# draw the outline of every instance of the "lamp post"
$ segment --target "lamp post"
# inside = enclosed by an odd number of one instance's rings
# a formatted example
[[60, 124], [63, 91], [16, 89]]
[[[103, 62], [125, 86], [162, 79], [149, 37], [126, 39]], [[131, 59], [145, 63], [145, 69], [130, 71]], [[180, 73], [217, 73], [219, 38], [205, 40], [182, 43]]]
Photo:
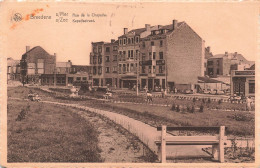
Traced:
[[137, 97], [139, 94], [139, 62], [140, 52], [138, 49], [137, 60], [137, 82], [136, 82], [137, 84], [136, 87], [137, 85], [136, 89]]

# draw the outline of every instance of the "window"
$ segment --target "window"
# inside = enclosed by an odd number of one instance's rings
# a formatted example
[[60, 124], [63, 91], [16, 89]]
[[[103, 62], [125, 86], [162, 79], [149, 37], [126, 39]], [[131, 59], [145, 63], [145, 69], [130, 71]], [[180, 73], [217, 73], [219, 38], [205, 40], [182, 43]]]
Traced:
[[136, 50], [135, 56], [136, 60], [138, 59], [139, 55], [139, 50]]
[[163, 73], [163, 66], [159, 66], [159, 73]]
[[217, 61], [217, 65], [220, 65], [220, 61], [218, 59]]
[[219, 69], [217, 69], [217, 75], [221, 74], [219, 73]]
[[113, 68], [113, 72], [116, 73], [117, 71], [117, 66], [114, 66]]
[[156, 66], [153, 66], [153, 72], [154, 74], [156, 70]]
[[149, 66], [149, 71], [147, 72], [151, 73], [152, 72], [152, 68], [153, 67]]
[[126, 42], [126, 38], [123, 39], [123, 43], [125, 46]]
[[97, 47], [93, 47], [93, 52], [96, 53], [97, 53]]
[[110, 47], [106, 47], [106, 52], [110, 52]]
[[255, 81], [253, 80], [249, 80], [249, 93], [255, 93]]
[[122, 39], [119, 40], [119, 45], [122, 45]]
[[152, 58], [152, 54], [153, 53], [149, 52], [149, 60], [153, 59]]
[[95, 75], [97, 72], [96, 67], [93, 67], [93, 74]]
[[130, 58], [131, 52], [132, 51], [128, 50], [128, 58]]
[[98, 59], [98, 63], [101, 64], [102, 64], [102, 57], [99, 57]]
[[98, 48], [98, 53], [102, 53], [102, 47], [100, 45]]
[[113, 61], [117, 61], [117, 55], [113, 55]]
[[127, 70], [125, 71], [129, 72], [129, 64], [127, 64]]
[[113, 51], [117, 51], [118, 49], [118, 47], [117, 46], [113, 46]]
[[213, 61], [208, 61], [207, 65], [208, 64], [209, 65], [213, 65]]
[[146, 56], [144, 52], [142, 55], [142, 61], [145, 61]]
[[102, 74], [102, 67], [99, 67], [98, 69], [98, 73], [101, 74]]
[[133, 50], [131, 50], [131, 59], [133, 59]]
[[87, 77], [83, 77], [82, 80], [85, 81], [87, 80]]
[[142, 73], [145, 73], [145, 66], [142, 66]]
[[126, 64], [123, 64], [123, 73], [127, 72], [126, 71]]
[[142, 45], [143, 48], [145, 48], [145, 42], [143, 42]]
[[163, 52], [159, 52], [159, 59], [161, 59], [162, 61], [163, 57]]
[[77, 77], [76, 80], [79, 81], [81, 80], [81, 77]]
[[110, 57], [108, 56], [104, 57], [106, 58], [106, 62], [110, 62]]
[[131, 38], [131, 43], [134, 44], [134, 38]]
[[109, 73], [110, 72], [110, 68], [108, 67], [106, 67], [106, 73]]
[[152, 41], [151, 44], [151, 46], [154, 46], [154, 41]]
[[136, 43], [139, 43], [139, 37], [137, 36], [134, 38], [136, 39]]
[[153, 52], [153, 60], [157, 59], [156, 58], [156, 52]]
[[131, 40], [132, 39], [128, 38], [128, 44], [131, 44]]
[[160, 47], [164, 46], [163, 45], [163, 41], [161, 39], [160, 41]]
[[119, 64], [119, 74], [121, 74], [121, 70], [122, 66], [123, 65]]
[[130, 68], [130, 72], [133, 72], [134, 70], [134, 64], [131, 63]]

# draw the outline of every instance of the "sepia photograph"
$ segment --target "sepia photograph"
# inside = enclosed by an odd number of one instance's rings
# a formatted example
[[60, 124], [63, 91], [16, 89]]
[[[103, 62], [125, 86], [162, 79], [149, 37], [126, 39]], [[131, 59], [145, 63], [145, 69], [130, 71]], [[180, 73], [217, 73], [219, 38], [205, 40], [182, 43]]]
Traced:
[[0, 167], [30, 166], [67, 165], [93, 166], [140, 167], [175, 167], [180, 164], [189, 167], [259, 167], [257, 160], [258, 138], [256, 110], [256, 64], [258, 60], [259, 3], [255, 2], [161, 2], [120, 2], [114, 1], [100, 2], [96, 1], [88, 2], [29, 2], [1, 1], [0, 6], [1, 37], [0, 42], [1, 72], [1, 156]]

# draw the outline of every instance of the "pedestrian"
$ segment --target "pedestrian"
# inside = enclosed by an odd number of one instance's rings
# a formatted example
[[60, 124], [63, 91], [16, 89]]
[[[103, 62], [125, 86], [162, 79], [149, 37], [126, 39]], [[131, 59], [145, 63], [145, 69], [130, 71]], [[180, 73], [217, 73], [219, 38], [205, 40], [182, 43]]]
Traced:
[[247, 96], [246, 103], [246, 109], [249, 111], [251, 111], [251, 105], [252, 101], [250, 95], [248, 98]]

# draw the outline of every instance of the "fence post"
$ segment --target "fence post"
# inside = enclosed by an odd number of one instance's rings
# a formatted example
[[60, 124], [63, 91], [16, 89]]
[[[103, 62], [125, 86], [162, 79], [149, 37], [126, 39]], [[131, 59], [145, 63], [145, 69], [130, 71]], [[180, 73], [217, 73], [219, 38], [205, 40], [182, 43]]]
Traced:
[[220, 126], [219, 135], [219, 160], [222, 164], [224, 161], [224, 138], [225, 130], [225, 126]]
[[161, 161], [162, 163], [166, 163], [166, 126], [164, 125], [162, 125], [161, 140]]

